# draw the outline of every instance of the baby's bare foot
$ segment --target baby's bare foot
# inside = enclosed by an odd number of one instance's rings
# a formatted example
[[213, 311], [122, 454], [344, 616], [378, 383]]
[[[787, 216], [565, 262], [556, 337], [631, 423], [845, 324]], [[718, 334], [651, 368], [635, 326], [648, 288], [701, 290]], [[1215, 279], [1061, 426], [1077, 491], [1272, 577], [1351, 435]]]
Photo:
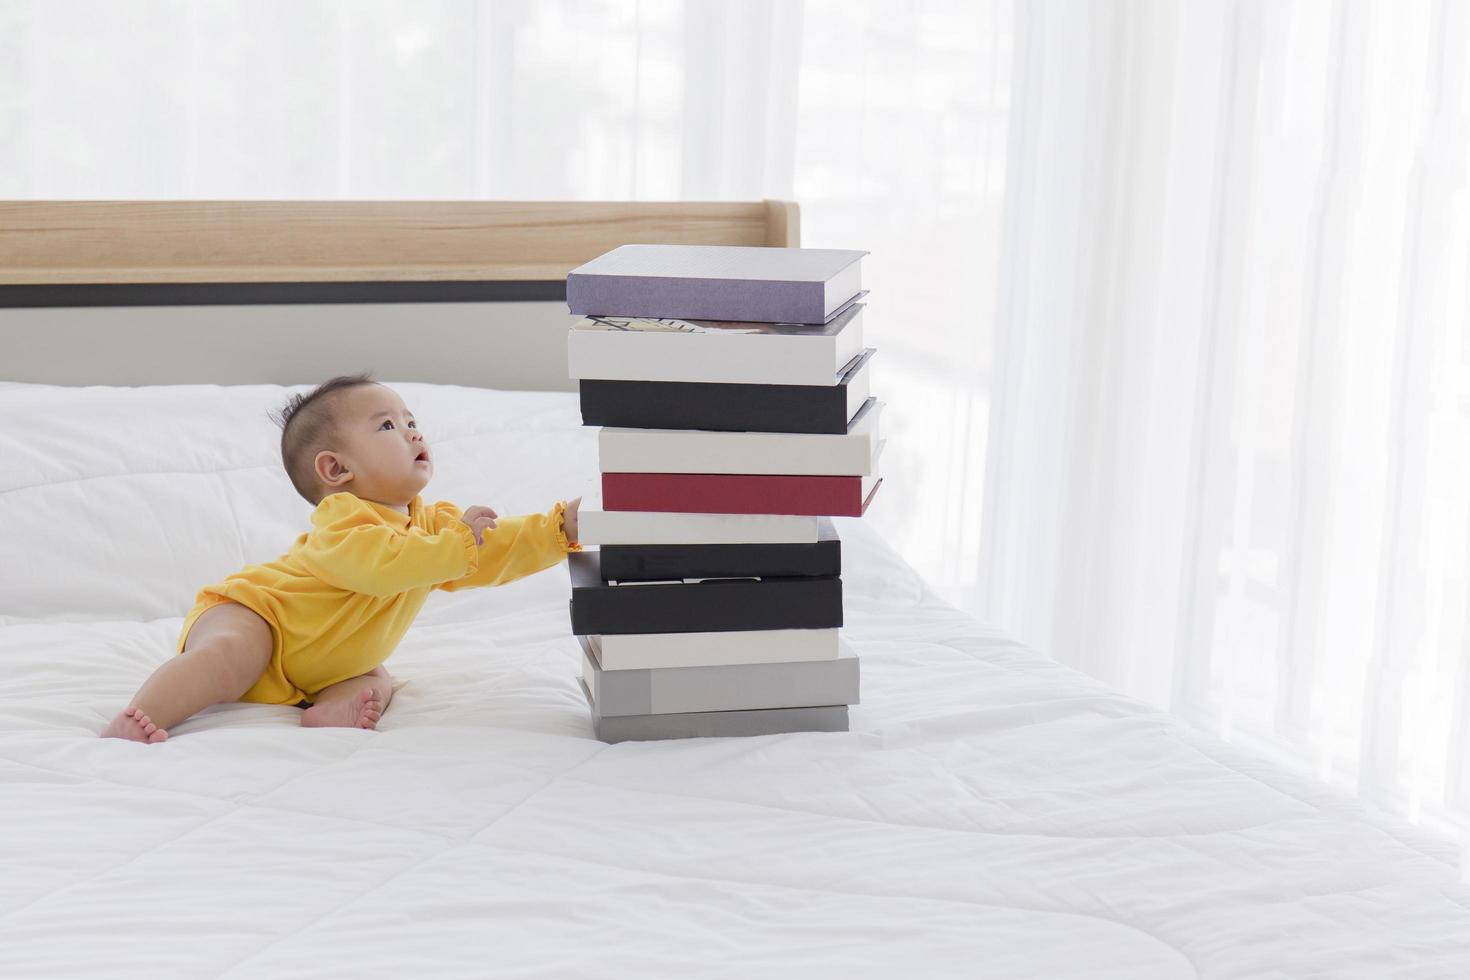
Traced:
[[148, 743], [165, 741], [168, 736], [165, 730], [157, 727], [140, 708], [129, 708], [115, 717], [109, 725], [102, 731], [101, 736], [123, 738]]
[[303, 712], [301, 724], [307, 727], [347, 727], [374, 729], [382, 714], [382, 705], [372, 688], [364, 688], [356, 697], [315, 704]]

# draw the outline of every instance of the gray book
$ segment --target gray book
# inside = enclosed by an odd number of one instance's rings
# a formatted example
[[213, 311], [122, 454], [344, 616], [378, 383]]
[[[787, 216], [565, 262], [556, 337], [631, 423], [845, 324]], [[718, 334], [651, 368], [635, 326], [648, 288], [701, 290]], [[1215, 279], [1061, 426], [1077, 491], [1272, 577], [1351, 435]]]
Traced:
[[859, 700], [859, 659], [843, 644], [836, 659], [603, 671], [584, 636], [577, 636], [583, 650], [583, 678], [602, 717], [857, 704]]
[[613, 249], [567, 273], [567, 299], [571, 313], [587, 316], [613, 316], [791, 323], [825, 323], [843, 310], [861, 291], [860, 260], [867, 252], [852, 250], [724, 246], [629, 244]]
[[634, 740], [654, 740], [707, 737], [742, 737], [799, 732], [847, 732], [849, 725], [849, 708], [845, 705], [728, 711], [602, 717], [586, 684], [579, 677], [579, 684], [591, 708], [595, 736], [601, 741], [612, 743]]

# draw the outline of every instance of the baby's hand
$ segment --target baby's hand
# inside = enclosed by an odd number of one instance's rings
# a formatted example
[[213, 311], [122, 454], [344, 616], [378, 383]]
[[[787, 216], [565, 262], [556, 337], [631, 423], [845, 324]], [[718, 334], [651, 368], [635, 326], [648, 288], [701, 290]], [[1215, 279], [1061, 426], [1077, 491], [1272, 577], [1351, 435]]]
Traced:
[[476, 505], [465, 510], [460, 518], [461, 522], [471, 527], [477, 546], [482, 544], [482, 530], [496, 528], [496, 521], [494, 520], [498, 515], [491, 507]]
[[563, 519], [563, 525], [565, 533], [569, 541], [574, 543], [578, 541], [577, 532], [578, 511], [581, 497], [577, 497], [568, 502], [564, 508]]

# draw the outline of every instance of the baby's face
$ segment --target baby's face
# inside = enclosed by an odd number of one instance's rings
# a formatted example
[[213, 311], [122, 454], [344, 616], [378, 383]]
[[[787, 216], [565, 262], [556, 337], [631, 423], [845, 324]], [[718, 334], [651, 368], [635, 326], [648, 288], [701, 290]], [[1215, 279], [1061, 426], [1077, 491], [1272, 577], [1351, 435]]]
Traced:
[[338, 488], [347, 490], [359, 497], [394, 506], [406, 506], [428, 483], [433, 471], [432, 456], [412, 414], [395, 391], [381, 385], [373, 384], [355, 387], [340, 393], [340, 401], [334, 407], [340, 421], [338, 429], [343, 445], [334, 453], [353, 478]]

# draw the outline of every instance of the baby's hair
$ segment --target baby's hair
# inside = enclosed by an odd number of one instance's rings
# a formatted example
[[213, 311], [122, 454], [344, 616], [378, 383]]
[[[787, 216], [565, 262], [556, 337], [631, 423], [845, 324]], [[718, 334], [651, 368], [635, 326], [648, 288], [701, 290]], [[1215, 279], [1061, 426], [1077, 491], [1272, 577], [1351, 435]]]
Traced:
[[306, 394], [294, 394], [278, 412], [269, 413], [272, 420], [282, 429], [281, 446], [283, 464], [294, 487], [301, 496], [315, 507], [324, 496], [315, 471], [315, 459], [318, 453], [338, 447], [338, 420], [331, 410], [336, 393], [355, 387], [377, 383], [366, 370], [358, 374], [333, 377]]

